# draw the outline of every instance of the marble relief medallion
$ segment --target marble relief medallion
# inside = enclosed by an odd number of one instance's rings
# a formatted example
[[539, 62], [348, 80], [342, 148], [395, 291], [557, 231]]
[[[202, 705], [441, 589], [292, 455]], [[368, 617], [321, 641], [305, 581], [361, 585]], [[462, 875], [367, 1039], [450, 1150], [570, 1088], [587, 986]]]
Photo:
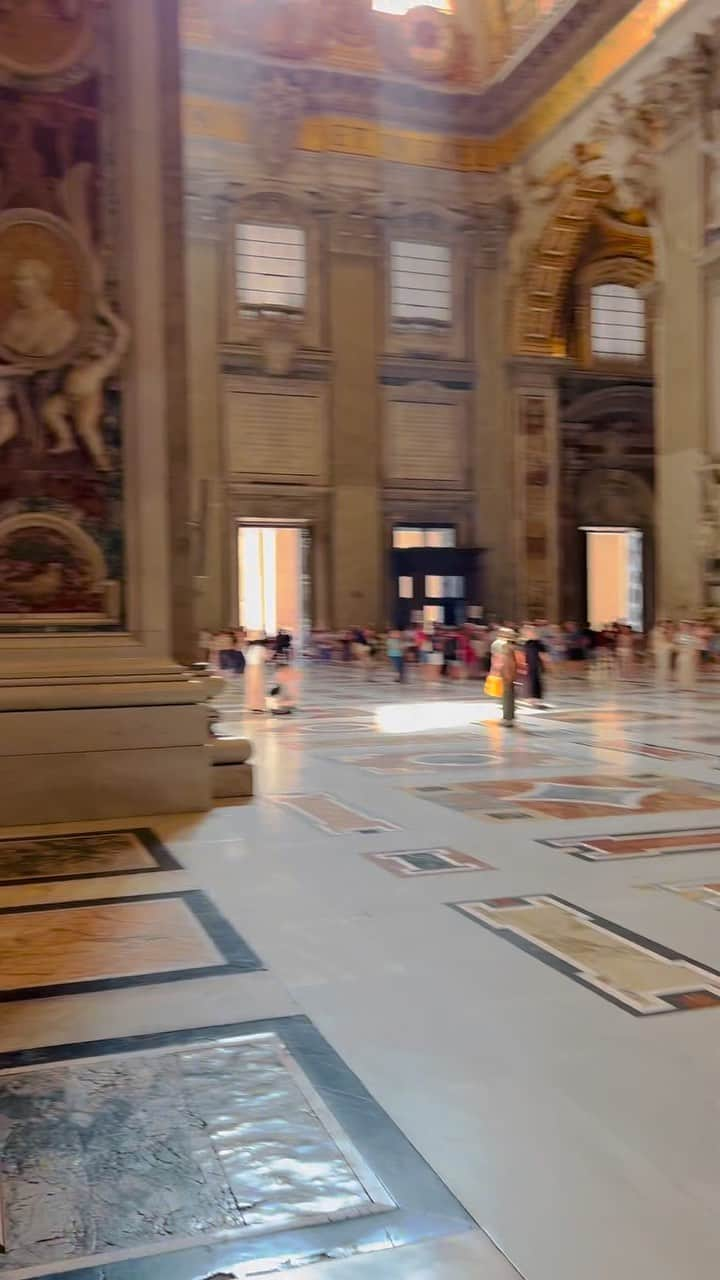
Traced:
[[8, 362], [26, 365], [30, 368], [58, 366], [67, 361], [78, 341], [86, 335], [91, 313], [90, 275], [91, 265], [83, 247], [65, 223], [52, 215], [35, 210], [21, 209], [0, 216], [0, 355]]
[[649, 774], [626, 775], [617, 773], [567, 776], [545, 779], [517, 779], [487, 782], [466, 781], [413, 788], [412, 794], [478, 819], [527, 818], [552, 818], [566, 820], [620, 816], [621, 812], [643, 814], [695, 810], [720, 809], [720, 786], [687, 779], [678, 779]]
[[720, 973], [554, 895], [534, 895], [451, 904], [454, 909], [564, 975], [633, 1015], [643, 1016], [716, 1007], [720, 1006]]
[[24, 77], [44, 77], [58, 74], [71, 68], [85, 56], [91, 44], [91, 26], [88, 0], [0, 0], [0, 69]]
[[[130, 331], [118, 309], [121, 264], [114, 241], [116, 200], [114, 171], [106, 169], [102, 127], [105, 84], [113, 64], [113, 28], [95, 0], [0, 0], [0, 453], [0, 630], [5, 633], [57, 628], [64, 631], [117, 630], [124, 624], [124, 524], [122, 367], [130, 346]], [[98, 35], [98, 57], [84, 59]]]

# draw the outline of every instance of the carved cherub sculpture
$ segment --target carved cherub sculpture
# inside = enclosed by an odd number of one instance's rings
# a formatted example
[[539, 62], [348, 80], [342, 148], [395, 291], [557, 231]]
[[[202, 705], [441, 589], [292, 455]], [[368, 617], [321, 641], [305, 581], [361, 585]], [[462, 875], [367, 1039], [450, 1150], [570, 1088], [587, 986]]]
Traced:
[[[75, 451], [79, 441], [84, 445], [98, 470], [104, 472], [110, 471], [110, 462], [102, 432], [104, 382], [117, 370], [129, 347], [129, 328], [104, 300], [97, 305], [97, 318], [105, 322], [107, 329], [96, 340], [94, 349], [78, 358], [65, 374], [61, 390], [46, 400], [41, 411], [42, 420], [55, 441], [49, 452], [59, 454]], [[107, 337], [108, 332], [112, 335], [109, 347]]]

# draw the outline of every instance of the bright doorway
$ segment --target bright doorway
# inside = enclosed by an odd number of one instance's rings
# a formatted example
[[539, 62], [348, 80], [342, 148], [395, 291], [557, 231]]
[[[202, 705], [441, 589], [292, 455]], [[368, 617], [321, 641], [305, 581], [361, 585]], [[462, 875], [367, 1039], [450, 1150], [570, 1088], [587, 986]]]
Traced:
[[593, 629], [598, 629], [618, 621], [630, 625], [634, 630], [642, 631], [644, 622], [643, 561], [643, 534], [639, 530], [627, 528], [586, 528], [588, 621]]
[[273, 637], [281, 630], [289, 632], [297, 644], [301, 643], [306, 630], [306, 603], [309, 595], [307, 569], [309, 561], [309, 530], [291, 525], [278, 526], [257, 524], [238, 526], [238, 623], [248, 631], [261, 632]]

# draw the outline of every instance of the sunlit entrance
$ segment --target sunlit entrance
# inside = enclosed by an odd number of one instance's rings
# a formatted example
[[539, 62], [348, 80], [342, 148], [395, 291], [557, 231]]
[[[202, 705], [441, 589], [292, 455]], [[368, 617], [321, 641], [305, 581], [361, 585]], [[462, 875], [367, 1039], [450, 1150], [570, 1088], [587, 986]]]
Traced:
[[618, 621], [625, 623], [640, 632], [643, 628], [644, 603], [643, 592], [643, 533], [635, 529], [621, 528], [586, 528], [588, 621], [595, 630]]
[[306, 630], [306, 606], [309, 584], [307, 574], [309, 539], [309, 530], [297, 526], [239, 525], [238, 530], [238, 623], [248, 631], [265, 633], [272, 637], [281, 630], [289, 632], [300, 643]]

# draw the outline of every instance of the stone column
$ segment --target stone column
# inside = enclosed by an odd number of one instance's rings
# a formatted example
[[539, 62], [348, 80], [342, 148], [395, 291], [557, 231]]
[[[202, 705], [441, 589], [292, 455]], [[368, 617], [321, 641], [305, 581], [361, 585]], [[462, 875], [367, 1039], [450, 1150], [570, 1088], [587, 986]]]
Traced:
[[[86, 0], [68, 17], [40, 5], [28, 16], [27, 67], [3, 67], [3, 24], [13, 19], [0, 14], [0, 109], [8, 123], [2, 167], [18, 179], [5, 187], [5, 203], [0, 213], [0, 252], [27, 264], [22, 280], [5, 280], [0, 351], [2, 466], [0, 505], [0, 822], [10, 825], [201, 809], [211, 802], [202, 686], [172, 659], [188, 649], [187, 460], [184, 420], [181, 226], [177, 214], [179, 157], [176, 0]], [[25, 307], [31, 289], [34, 315]]]
[[514, 552], [515, 556], [515, 620], [543, 617], [558, 621], [559, 600], [558, 497], [558, 470], [559, 456], [557, 374], [543, 361], [516, 361], [513, 371], [512, 412], [513, 416], [515, 520]]
[[678, 617], [695, 613], [702, 603], [702, 578], [698, 539], [701, 505], [700, 469], [706, 442], [705, 406], [706, 388], [702, 269], [699, 264], [702, 243], [703, 211], [702, 203], [703, 159], [695, 126], [674, 140], [658, 162], [660, 243], [659, 264], [661, 275], [656, 305], [655, 357], [656, 373], [656, 520], [658, 539], [658, 615]]
[[331, 471], [334, 499], [332, 522], [332, 616], [335, 627], [382, 624], [382, 521], [379, 486], [381, 441], [377, 371], [379, 307], [375, 220], [365, 214], [337, 213], [333, 224], [330, 263], [330, 302], [331, 342], [334, 360], [331, 441]]
[[474, 243], [473, 316], [473, 356], [476, 373], [472, 436], [475, 518], [474, 538], [477, 546], [487, 548], [485, 563], [485, 604], [491, 613], [504, 617], [512, 617], [514, 606], [515, 551], [512, 518], [513, 436], [505, 421], [506, 401], [505, 372], [503, 363], [505, 311], [505, 292], [499, 242], [498, 213], [493, 210], [489, 218], [484, 219]]
[[707, 396], [708, 412], [707, 435], [707, 452], [714, 457], [720, 457], [720, 360], [717, 355], [720, 351], [720, 242], [713, 248], [706, 266], [706, 338], [705, 351], [707, 378]]
[[312, 594], [312, 627], [321, 631], [329, 628], [329, 605], [328, 600], [330, 581], [329, 552], [329, 542], [327, 521], [323, 518], [315, 521], [312, 531], [312, 555], [311, 572]]
[[193, 517], [197, 523], [194, 562], [194, 615], [197, 629], [219, 630], [228, 624], [225, 589], [228, 553], [225, 490], [222, 462], [222, 415], [218, 348], [221, 308], [222, 226], [214, 190], [198, 188], [197, 184], [186, 193], [187, 231], [186, 269], [188, 308], [189, 399]]

